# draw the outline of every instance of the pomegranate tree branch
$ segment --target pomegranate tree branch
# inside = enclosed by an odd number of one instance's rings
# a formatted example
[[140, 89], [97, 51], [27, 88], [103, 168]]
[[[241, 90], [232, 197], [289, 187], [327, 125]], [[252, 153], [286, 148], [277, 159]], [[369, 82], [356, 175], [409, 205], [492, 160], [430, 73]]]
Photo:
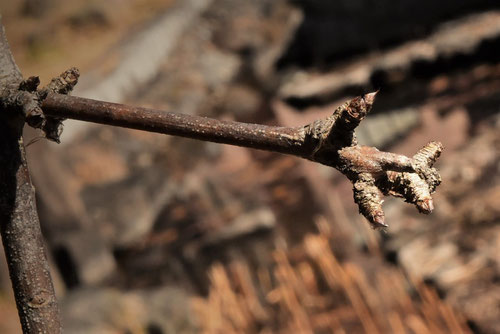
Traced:
[[100, 101], [77, 97], [58, 94], [49, 94], [42, 104], [43, 111], [46, 115], [63, 119], [68, 118], [72, 119], [147, 131], [201, 140], [260, 149], [288, 154], [301, 155], [303, 148], [303, 139], [300, 132], [300, 128], [277, 127], [254, 124], [218, 120], [200, 116], [183, 114]]
[[22, 328], [24, 333], [59, 333], [61, 329], [59, 312], [50, 273], [35, 203], [35, 192], [30, 179], [22, 138], [22, 131], [25, 121], [24, 114], [37, 107], [37, 101], [27, 92], [19, 89], [22, 82], [22, 76], [13, 59], [8, 46], [4, 30], [0, 21], [0, 178], [0, 230]]
[[[440, 182], [439, 174], [432, 166], [437, 159], [442, 149], [442, 144], [432, 142], [428, 144], [412, 158], [392, 153], [379, 151], [375, 148], [358, 145], [354, 130], [371, 109], [377, 93], [375, 92], [352, 99], [336, 109], [331, 116], [300, 127], [279, 127], [219, 120], [203, 117], [137, 107], [51, 93], [45, 96], [41, 105], [45, 116], [61, 120], [68, 118], [104, 124], [124, 127], [196, 139], [265, 150], [298, 156], [336, 168], [348, 177], [353, 184], [354, 198], [361, 212], [374, 227], [386, 227], [382, 205], [382, 195], [391, 195], [404, 198], [408, 202], [415, 204], [420, 212], [429, 213], [433, 210], [431, 194]], [[66, 79], [68, 71], [60, 76]]]

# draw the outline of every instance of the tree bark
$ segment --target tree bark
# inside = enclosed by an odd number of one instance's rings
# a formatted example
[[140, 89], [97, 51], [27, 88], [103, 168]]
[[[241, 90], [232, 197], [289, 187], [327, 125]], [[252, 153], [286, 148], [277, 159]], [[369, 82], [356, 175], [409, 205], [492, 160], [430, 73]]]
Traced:
[[[22, 138], [22, 132], [25, 119], [19, 111], [2, 103], [0, 109], [0, 229], [13, 289], [22, 327], [24, 333], [61, 333], [61, 325], [58, 307], [45, 250], [35, 203], [35, 191], [30, 178]], [[0, 17], [0, 96], [6, 98], [10, 91], [17, 89], [22, 80], [22, 76], [11, 55]]]
[[301, 156], [307, 153], [304, 147], [304, 135], [302, 127], [291, 128], [218, 120], [200, 116], [177, 113], [113, 103], [66, 95], [50, 93], [43, 101], [42, 108], [45, 115], [57, 118], [66, 118], [129, 128], [214, 142], [259, 149]]

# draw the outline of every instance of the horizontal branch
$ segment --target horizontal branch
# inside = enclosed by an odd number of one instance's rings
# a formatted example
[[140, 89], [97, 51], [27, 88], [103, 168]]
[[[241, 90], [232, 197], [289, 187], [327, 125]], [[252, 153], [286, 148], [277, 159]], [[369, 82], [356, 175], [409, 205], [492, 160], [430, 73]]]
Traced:
[[431, 194], [440, 182], [439, 174], [432, 166], [442, 150], [441, 144], [431, 142], [412, 158], [388, 152], [382, 152], [373, 147], [361, 146], [357, 144], [354, 130], [369, 112], [375, 100], [376, 92], [352, 99], [336, 109], [331, 116], [300, 127], [279, 127], [218, 120], [209, 118], [112, 103], [52, 93], [44, 97], [41, 106], [47, 118], [62, 119], [68, 118], [197, 139], [271, 151], [298, 156], [336, 168], [348, 177], [353, 184], [354, 198], [362, 213], [374, 227], [385, 227], [382, 205], [382, 194], [402, 197], [408, 202], [415, 204], [420, 212], [430, 213], [433, 208]]
[[347, 176], [353, 185], [354, 199], [362, 213], [374, 227], [385, 227], [385, 217], [382, 208], [382, 195], [390, 195], [404, 198], [408, 202], [416, 205], [420, 212], [431, 213], [433, 206], [431, 195], [442, 180], [433, 165], [442, 151], [442, 144], [431, 142], [411, 158], [401, 155], [380, 151], [376, 148], [358, 145], [354, 131], [372, 108], [377, 92], [370, 93], [354, 98], [338, 107], [328, 118], [318, 120], [300, 127], [279, 127], [218, 120], [209, 118], [99, 101], [65, 95], [76, 85], [79, 74], [77, 68], [71, 68], [52, 80], [45, 88], [37, 89], [39, 78], [32, 77], [25, 80], [8, 96], [0, 100], [3, 104], [15, 106], [19, 99], [14, 97], [21, 96], [30, 103], [24, 103], [21, 109], [27, 123], [33, 127], [40, 128], [47, 138], [59, 142], [62, 126], [62, 121], [67, 118], [203, 140], [271, 151], [298, 156], [335, 168]]
[[204, 117], [130, 106], [121, 104], [99, 101], [78, 97], [51, 93], [43, 100], [42, 107], [45, 114], [57, 118], [66, 118], [147, 131], [201, 140], [259, 149], [301, 156], [305, 155], [304, 148], [304, 134], [302, 128], [279, 127], [218, 120]]

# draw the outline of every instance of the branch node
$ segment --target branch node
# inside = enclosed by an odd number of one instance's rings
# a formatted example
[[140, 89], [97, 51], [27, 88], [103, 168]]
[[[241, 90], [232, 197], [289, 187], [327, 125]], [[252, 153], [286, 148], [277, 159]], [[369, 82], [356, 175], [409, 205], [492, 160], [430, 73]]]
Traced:
[[19, 85], [19, 90], [30, 92], [35, 92], [40, 83], [40, 80], [38, 76], [32, 76], [22, 81]]
[[338, 151], [345, 147], [356, 146], [357, 144], [356, 137], [354, 133], [355, 129], [369, 112], [374, 102], [377, 92], [373, 92], [355, 98], [345, 103], [337, 108], [330, 117], [322, 120], [317, 120], [305, 126], [305, 140], [306, 144], [312, 147], [311, 154], [308, 159], [322, 163], [331, 166], [336, 167], [340, 166], [338, 159]]
[[366, 116], [374, 103], [377, 92], [373, 92], [353, 99], [338, 107], [331, 116], [323, 120], [318, 120], [304, 127], [305, 131], [305, 142], [310, 144], [312, 154], [307, 157], [311, 160], [335, 167], [349, 178], [353, 184], [354, 200], [358, 204], [359, 210], [375, 228], [386, 227], [382, 205], [381, 194], [405, 198], [406, 202], [414, 204], [421, 213], [431, 213], [434, 207], [431, 195], [441, 181], [438, 171], [432, 167], [439, 157], [443, 147], [440, 142], [430, 142], [421, 149], [411, 158], [402, 155], [380, 151], [376, 147], [361, 146], [357, 144], [354, 130]]
[[52, 79], [50, 83], [45, 87], [37, 91], [40, 81], [38, 77], [30, 77], [20, 83], [19, 90], [23, 91], [30, 92], [30, 102], [23, 104], [23, 112], [25, 116], [26, 123], [34, 128], [41, 129], [45, 137], [50, 140], [59, 143], [63, 128], [62, 121], [65, 119], [45, 115], [41, 108], [41, 104], [48, 94], [50, 92], [62, 94], [67, 94], [71, 92], [78, 80], [79, 76], [78, 68], [72, 67], [57, 77]]

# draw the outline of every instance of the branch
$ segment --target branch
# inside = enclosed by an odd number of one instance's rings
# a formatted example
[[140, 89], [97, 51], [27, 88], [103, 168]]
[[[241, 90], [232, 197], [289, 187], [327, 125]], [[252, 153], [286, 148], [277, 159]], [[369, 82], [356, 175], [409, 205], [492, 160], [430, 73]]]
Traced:
[[60, 318], [36, 210], [34, 189], [31, 183], [22, 140], [22, 130], [25, 122], [36, 128], [40, 128], [48, 139], [58, 142], [62, 128], [62, 120], [68, 118], [143, 130], [265, 150], [294, 155], [333, 167], [346, 175], [353, 184], [354, 198], [361, 212], [375, 228], [386, 226], [382, 209], [382, 194], [402, 197], [408, 202], [415, 204], [421, 213], [429, 213], [434, 209], [431, 196], [440, 182], [440, 176], [432, 166], [442, 152], [442, 144], [431, 142], [411, 158], [358, 145], [354, 131], [373, 106], [376, 92], [352, 99], [336, 109], [330, 117], [297, 128], [277, 127], [226, 121], [135, 107], [62, 95], [71, 91], [77, 81], [79, 73], [76, 69], [71, 69], [51, 81], [47, 87], [37, 90], [40, 81], [36, 76], [24, 80], [11, 55], [0, 18], [0, 158], [3, 163], [0, 168], [0, 228], [17, 305], [24, 333], [61, 333]]
[[279, 127], [218, 120], [202, 117], [137, 107], [57, 94], [48, 94], [41, 104], [45, 115], [58, 119], [67, 118], [167, 134], [294, 155], [336, 168], [350, 179], [353, 185], [354, 199], [362, 213], [374, 227], [386, 227], [382, 205], [382, 194], [402, 197], [408, 202], [415, 204], [420, 212], [429, 213], [434, 209], [431, 196], [440, 182], [440, 176], [432, 166], [442, 150], [442, 144], [432, 142], [428, 144], [412, 158], [387, 152], [381, 152], [375, 148], [357, 145], [354, 130], [371, 109], [377, 93], [375, 92], [350, 100], [335, 110], [331, 116], [301, 127]]
[[38, 107], [37, 103], [29, 93], [18, 89], [22, 81], [22, 76], [11, 55], [0, 17], [0, 174], [0, 229], [17, 306], [24, 333], [61, 333], [59, 312], [52, 282], [35, 204], [35, 194], [29, 174], [22, 138], [22, 130], [25, 122], [24, 113]]

